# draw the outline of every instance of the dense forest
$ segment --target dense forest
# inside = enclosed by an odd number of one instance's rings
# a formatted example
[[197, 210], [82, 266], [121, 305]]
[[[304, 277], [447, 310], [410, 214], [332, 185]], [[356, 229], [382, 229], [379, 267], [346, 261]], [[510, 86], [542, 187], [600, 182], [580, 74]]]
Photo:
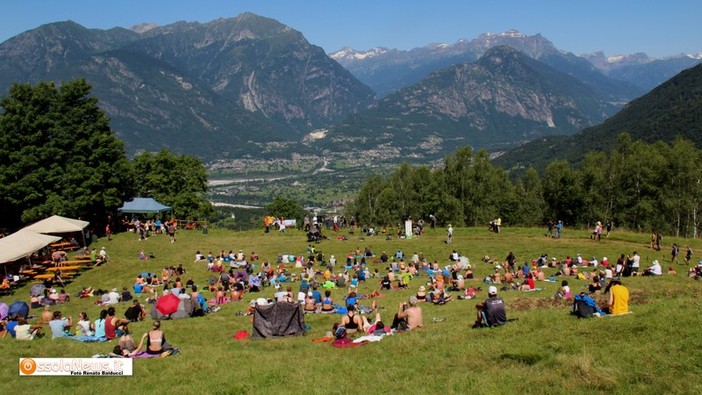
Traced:
[[485, 150], [474, 152], [468, 147], [461, 148], [447, 157], [441, 167], [433, 169], [424, 166], [414, 167], [404, 163], [386, 176], [372, 175], [363, 183], [347, 214], [355, 217], [361, 225], [393, 225], [408, 217], [425, 219], [431, 214], [436, 215], [440, 222], [476, 226], [482, 226], [499, 217], [505, 225], [540, 226], [551, 220], [562, 220], [567, 226], [591, 227], [598, 221], [612, 220], [615, 225], [639, 231], [653, 230], [688, 237], [697, 237], [699, 225], [698, 215], [702, 193], [700, 179], [702, 175], [701, 152], [689, 140], [679, 139], [669, 144], [662, 142], [650, 144], [633, 140], [625, 133], [619, 136], [616, 146], [610, 153], [588, 152], [582, 164], [576, 168], [564, 160], [553, 160], [541, 175], [531, 167], [513, 181], [507, 171], [492, 164]]

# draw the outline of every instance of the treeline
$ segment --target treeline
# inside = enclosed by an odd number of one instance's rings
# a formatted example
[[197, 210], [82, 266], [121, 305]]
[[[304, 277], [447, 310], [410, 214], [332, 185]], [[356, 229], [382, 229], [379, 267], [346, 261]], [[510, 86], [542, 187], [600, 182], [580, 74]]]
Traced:
[[97, 105], [97, 99], [90, 96], [91, 86], [80, 78], [57, 87], [53, 83], [43, 82], [35, 86], [28, 84], [15, 84], [0, 102], [0, 227], [14, 229], [54, 214], [85, 219], [95, 225], [104, 224], [108, 215], [114, 215], [125, 200], [137, 196], [154, 197], [162, 203], [173, 207], [177, 218], [202, 218], [212, 214], [213, 208], [203, 197], [207, 187], [207, 175], [203, 164], [196, 158], [184, 155], [176, 155], [164, 149], [157, 154], [143, 153], [131, 160], [127, 158], [122, 141], [116, 138], [109, 125], [109, 119]]
[[598, 221], [612, 220], [614, 225], [640, 231], [654, 230], [679, 236], [696, 237], [699, 226], [698, 213], [700, 208], [702, 168], [702, 153], [688, 140], [678, 139], [669, 144], [662, 142], [651, 144], [633, 140], [625, 133], [619, 136], [616, 147], [609, 153], [593, 152], [587, 154], [581, 166], [575, 168], [564, 160], [555, 160], [540, 174], [532, 168], [527, 169], [521, 177], [513, 181], [504, 169], [492, 165], [487, 152], [482, 150], [475, 153], [468, 147], [461, 148], [446, 158], [441, 168], [431, 169], [425, 166], [414, 167], [404, 163], [386, 176], [372, 175], [362, 185], [348, 212], [355, 216], [361, 225], [394, 225], [406, 217], [425, 218], [434, 213], [440, 222], [482, 227], [499, 216], [506, 225], [541, 226], [550, 220], [561, 220], [568, 226], [591, 227]]

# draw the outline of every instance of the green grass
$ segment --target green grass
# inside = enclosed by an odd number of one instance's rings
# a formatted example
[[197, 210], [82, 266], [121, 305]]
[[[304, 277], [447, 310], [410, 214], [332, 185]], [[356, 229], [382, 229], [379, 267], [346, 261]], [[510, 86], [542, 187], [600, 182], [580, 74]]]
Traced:
[[[0, 341], [1, 392], [43, 393], [51, 388], [72, 393], [129, 393], [165, 391], [187, 393], [338, 393], [359, 389], [376, 392], [445, 393], [699, 393], [702, 389], [697, 379], [702, 371], [702, 348], [699, 344], [699, 314], [700, 284], [686, 277], [686, 266], [677, 264], [678, 276], [623, 279], [632, 292], [632, 314], [623, 317], [581, 320], [570, 317], [568, 305], [546, 303], [556, 290], [557, 283], [538, 283], [545, 290], [528, 294], [501, 292], [508, 305], [508, 317], [519, 319], [499, 329], [470, 330], [476, 301], [454, 301], [443, 306], [423, 305], [425, 328], [353, 349], [333, 349], [328, 343], [316, 344], [310, 340], [325, 335], [339, 315], [308, 315], [305, 322], [313, 328], [307, 336], [259, 341], [236, 341], [231, 338], [239, 330], [252, 330], [249, 318], [234, 314], [245, 309], [247, 303], [231, 303], [208, 317], [164, 322], [162, 326], [170, 343], [183, 350], [181, 355], [162, 359], [134, 360], [134, 376], [118, 378], [74, 377], [19, 377], [17, 364], [20, 357], [85, 357], [110, 351], [115, 344], [85, 344], [68, 340], [44, 338], [24, 343], [8, 338]], [[491, 267], [479, 261], [485, 255], [502, 260], [511, 249], [521, 261], [538, 257], [542, 253], [561, 258], [579, 253], [585, 258], [608, 256], [612, 263], [619, 254], [639, 250], [644, 265], [658, 258], [666, 270], [670, 242], [693, 246], [695, 262], [702, 254], [702, 242], [666, 237], [662, 253], [647, 249], [648, 235], [613, 232], [609, 238], [597, 243], [588, 239], [588, 231], [566, 231], [560, 240], [545, 238], [542, 229], [505, 228], [501, 236], [476, 228], [456, 229], [453, 245], [443, 244], [444, 229], [430, 230], [423, 236], [409, 240], [350, 237], [350, 241], [329, 240], [317, 245], [327, 256], [334, 254], [340, 262], [352, 250], [369, 246], [378, 255], [384, 250], [390, 254], [401, 248], [407, 255], [421, 251], [429, 259], [445, 263], [453, 248], [470, 258], [479, 279], [491, 272]], [[262, 258], [274, 260], [278, 253], [304, 253], [307, 243], [301, 231], [264, 235], [262, 231], [236, 232], [210, 229], [208, 236], [196, 231], [181, 231], [175, 245], [160, 235], [141, 242], [131, 233], [117, 235], [111, 243], [101, 239], [97, 247], [106, 246], [111, 257], [111, 264], [84, 272], [66, 289], [75, 296], [82, 287], [106, 288], [130, 286], [138, 272], [159, 271], [166, 265], [183, 264], [199, 285], [209, 276], [202, 263], [193, 263], [195, 250], [205, 253], [243, 249], [248, 254], [255, 250]], [[427, 277], [412, 280], [411, 290], [389, 292], [378, 300], [384, 320], [390, 321], [400, 301], [405, 300]], [[72, 317], [85, 310], [94, 321], [101, 309], [92, 299], [75, 299], [59, 308]], [[17, 290], [14, 295], [0, 298], [5, 303], [28, 298], [29, 286]], [[136, 339], [148, 329], [149, 322], [130, 325]], [[158, 258], [141, 262], [137, 257], [142, 248]], [[376, 279], [359, 287], [362, 294], [379, 285]], [[588, 282], [569, 279], [574, 293]], [[433, 317], [446, 317], [445, 322], [431, 323]], [[343, 296], [338, 289], [332, 295], [338, 302]], [[273, 290], [265, 289], [263, 296], [272, 297]], [[117, 309], [121, 315], [127, 307], [126, 303]]]

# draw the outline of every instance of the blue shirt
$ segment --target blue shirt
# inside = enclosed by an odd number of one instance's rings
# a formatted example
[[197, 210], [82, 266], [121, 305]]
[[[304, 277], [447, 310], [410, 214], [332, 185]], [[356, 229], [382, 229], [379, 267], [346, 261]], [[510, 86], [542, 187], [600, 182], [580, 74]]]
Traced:
[[105, 330], [105, 319], [96, 319], [94, 323], [95, 323], [95, 336], [99, 338], [102, 337], [106, 337]]
[[68, 321], [66, 318], [55, 319], [48, 322], [52, 332], [52, 339], [63, 337], [65, 336], [65, 328], [68, 324]]
[[15, 327], [18, 325], [18, 321], [9, 321], [6, 326], [7, 331], [10, 333], [11, 337], [16, 337]]
[[322, 302], [322, 298], [321, 294], [318, 290], [314, 290], [312, 292], [313, 298], [314, 298], [316, 303], [318, 304]]

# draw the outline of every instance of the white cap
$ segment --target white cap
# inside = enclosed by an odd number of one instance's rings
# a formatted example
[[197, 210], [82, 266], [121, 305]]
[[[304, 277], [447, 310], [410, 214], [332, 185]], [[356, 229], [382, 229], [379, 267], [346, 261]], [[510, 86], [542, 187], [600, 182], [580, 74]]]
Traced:
[[488, 294], [491, 295], [496, 295], [497, 293], [497, 288], [494, 286], [490, 286], [488, 289]]

